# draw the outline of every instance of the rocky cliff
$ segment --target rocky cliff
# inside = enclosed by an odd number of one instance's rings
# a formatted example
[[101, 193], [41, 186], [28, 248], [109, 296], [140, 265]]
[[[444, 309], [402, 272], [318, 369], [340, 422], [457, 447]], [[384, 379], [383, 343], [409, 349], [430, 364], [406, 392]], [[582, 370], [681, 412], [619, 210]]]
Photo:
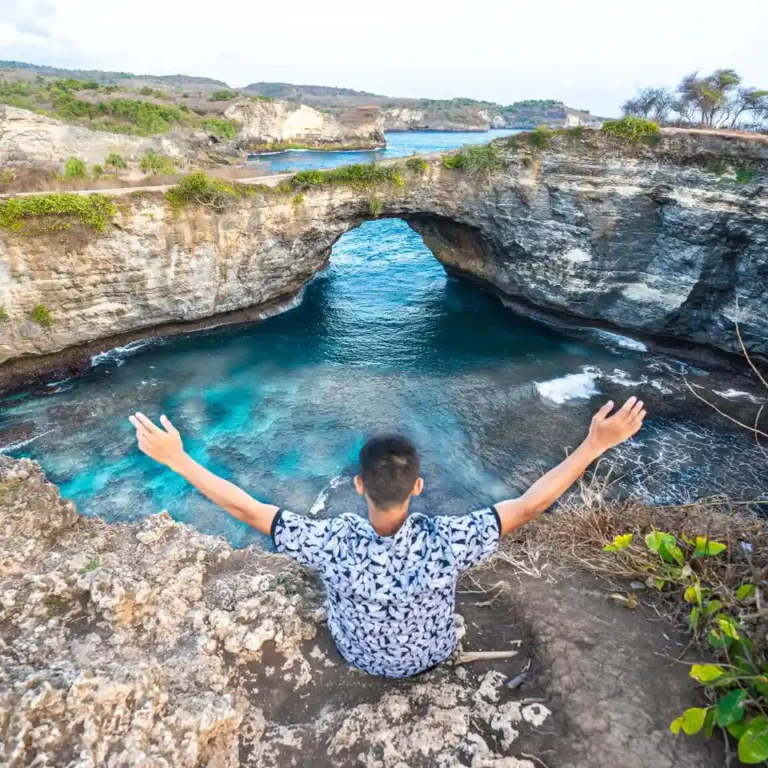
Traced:
[[384, 109], [384, 126], [387, 131], [458, 131], [483, 132], [492, 129], [532, 129], [542, 125], [556, 129], [567, 127], [600, 127], [603, 121], [585, 112], [572, 109], [560, 104], [550, 107], [501, 107], [497, 105], [420, 107], [416, 105], [410, 106], [392, 106]]
[[25, 231], [0, 234], [0, 354], [4, 360], [43, 355], [104, 338], [104, 346], [122, 334], [141, 335], [173, 323], [175, 332], [199, 321], [226, 322], [229, 313], [291, 297], [325, 264], [338, 237], [371, 216], [373, 197], [383, 216], [404, 218], [423, 238], [435, 255], [449, 270], [478, 279], [518, 304], [631, 330], [738, 351], [733, 322], [738, 321], [750, 350], [768, 356], [768, 196], [766, 189], [768, 138], [667, 130], [654, 146], [632, 145], [597, 131], [563, 132], [542, 149], [523, 136], [497, 142], [492, 169], [449, 170], [437, 156], [423, 170], [402, 168], [395, 182], [371, 186], [313, 179], [313, 183], [259, 191], [222, 211], [192, 205], [175, 212], [160, 194], [118, 198], [113, 222], [101, 233], [62, 216], [33, 217]]
[[286, 102], [241, 101], [228, 108], [224, 113], [226, 118], [238, 122], [241, 126], [237, 141], [243, 147], [257, 149], [263, 145], [295, 142], [322, 149], [338, 146], [368, 148], [376, 148], [385, 146], [383, 131], [383, 119], [377, 107], [367, 108], [362, 107], [346, 110], [336, 116], [321, 112], [308, 106], [291, 104]]
[[[667, 648], [661, 633], [673, 631], [608, 602], [595, 582], [577, 582], [572, 573], [555, 588], [551, 568], [547, 579], [527, 579], [499, 562], [494, 573], [473, 575], [487, 593], [462, 596], [457, 621], [465, 650], [512, 651], [517, 657], [458, 666], [448, 664], [408, 681], [373, 678], [348, 668], [335, 650], [326, 627], [320, 585], [286, 558], [253, 550], [235, 550], [222, 540], [202, 535], [162, 513], [137, 524], [113, 524], [79, 516], [33, 462], [0, 456], [0, 765], [9, 768], [98, 768], [105, 766], [188, 768], [281, 767], [291, 765], [376, 767], [535, 768], [542, 753], [550, 765], [700, 768], [718, 765], [701, 741], [676, 739], [667, 728], [672, 717], [696, 702], [682, 664], [670, 670], [660, 687], [648, 671]], [[530, 670], [523, 688], [513, 691], [505, 684], [523, 669]], [[607, 625], [615, 642], [594, 654]]]
[[144, 138], [90, 129], [58, 120], [27, 110], [0, 104], [0, 166], [59, 165], [72, 156], [76, 156], [91, 164], [103, 164], [107, 155], [111, 153], [121, 154], [127, 161], [138, 162], [145, 153], [150, 150], [178, 159], [189, 156], [189, 141], [173, 134]]
[[383, 119], [378, 108], [351, 108], [333, 116], [302, 105], [248, 100], [235, 103], [226, 110], [224, 117], [239, 123], [238, 135], [232, 140], [208, 134], [201, 125], [196, 128], [177, 128], [165, 134], [143, 137], [95, 130], [22, 109], [0, 104], [0, 167], [45, 167], [60, 168], [69, 157], [76, 156], [90, 165], [103, 164], [110, 153], [119, 153], [134, 169], [148, 151], [171, 157], [182, 167], [206, 167], [243, 158], [247, 149], [264, 145], [295, 142], [322, 149], [338, 147], [371, 148], [384, 147]]

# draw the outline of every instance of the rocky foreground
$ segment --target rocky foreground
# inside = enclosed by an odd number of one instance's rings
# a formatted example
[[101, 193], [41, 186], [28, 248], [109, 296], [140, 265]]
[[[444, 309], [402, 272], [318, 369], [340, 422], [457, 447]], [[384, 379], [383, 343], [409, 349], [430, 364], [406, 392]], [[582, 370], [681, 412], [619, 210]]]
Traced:
[[[2, 766], [186, 766], [316, 766], [522, 768], [572, 766], [699, 768], [717, 764], [702, 743], [673, 739], [667, 728], [670, 717], [693, 700], [683, 669], [665, 669], [662, 681], [650, 674], [668, 631], [608, 603], [592, 584], [574, 578], [555, 587], [544, 578], [513, 581], [492, 600], [484, 585], [513, 578], [510, 571], [478, 573], [460, 600], [465, 650], [517, 650], [517, 658], [445, 667], [410, 681], [386, 681], [355, 672], [341, 662], [326, 631], [320, 588], [310, 577], [281, 556], [234, 550], [222, 540], [204, 536], [162, 514], [133, 525], [113, 525], [79, 516], [34, 462], [0, 457], [0, 759]], [[512, 691], [506, 684], [526, 666], [526, 659], [533, 660], [524, 685]]]

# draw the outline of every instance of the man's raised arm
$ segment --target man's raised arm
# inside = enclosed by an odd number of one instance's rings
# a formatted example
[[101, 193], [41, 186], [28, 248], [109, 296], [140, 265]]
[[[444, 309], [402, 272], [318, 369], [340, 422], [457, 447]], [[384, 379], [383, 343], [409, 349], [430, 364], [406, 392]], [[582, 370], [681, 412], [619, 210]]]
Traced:
[[561, 463], [543, 476], [518, 498], [501, 502], [495, 505], [501, 522], [501, 536], [506, 534], [537, 517], [559, 499], [584, 472], [590, 464], [609, 449], [631, 438], [642, 426], [646, 412], [643, 408], [643, 402], [632, 396], [613, 416], [609, 415], [614, 406], [612, 400], [605, 404], [593, 418], [588, 435], [578, 448]]
[[161, 427], [156, 426], [151, 420], [141, 413], [137, 413], [128, 419], [135, 428], [140, 450], [156, 461], [167, 466], [182, 476], [203, 494], [230, 514], [265, 534], [270, 534], [273, 520], [278, 510], [278, 506], [261, 503], [233, 484], [217, 476], [196, 462], [185, 453], [181, 437], [179, 433], [165, 416], [160, 417]]

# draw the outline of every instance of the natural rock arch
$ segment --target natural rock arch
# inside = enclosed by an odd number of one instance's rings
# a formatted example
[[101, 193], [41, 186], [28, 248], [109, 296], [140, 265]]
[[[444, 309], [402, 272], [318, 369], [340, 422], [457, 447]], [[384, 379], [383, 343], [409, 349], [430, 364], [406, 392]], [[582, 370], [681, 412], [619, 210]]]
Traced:
[[[445, 169], [437, 157], [424, 172], [406, 172], [406, 185], [370, 189], [337, 184], [258, 194], [223, 212], [192, 205], [175, 214], [160, 194], [121, 198], [112, 227], [78, 246], [62, 246], [56, 238], [0, 236], [0, 300], [8, 319], [0, 327], [0, 362], [76, 349], [84, 355], [89, 344], [104, 346], [153, 333], [184, 332], [202, 326], [256, 317], [292, 296], [325, 264], [338, 237], [371, 217], [373, 195], [382, 216], [405, 219], [449, 271], [478, 279], [510, 298], [551, 312], [738, 352], [734, 321], [739, 320], [743, 337], [753, 354], [768, 354], [768, 204], [760, 179], [768, 175], [768, 141], [669, 131], [655, 148], [613, 145], [598, 132], [587, 132], [577, 143], [560, 136], [546, 152], [510, 148], [506, 169], [489, 175]], [[757, 168], [756, 182], [748, 184], [718, 184], [706, 167], [715, 158]], [[48, 309], [55, 324], [41, 329], [28, 316], [39, 303]], [[0, 370], [0, 379], [13, 373], [7, 363]]]

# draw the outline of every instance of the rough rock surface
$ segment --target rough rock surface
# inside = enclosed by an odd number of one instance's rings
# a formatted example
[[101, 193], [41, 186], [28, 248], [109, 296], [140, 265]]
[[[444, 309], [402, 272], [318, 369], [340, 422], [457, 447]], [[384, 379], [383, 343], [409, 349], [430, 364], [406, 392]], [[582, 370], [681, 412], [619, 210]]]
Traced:
[[[224, 541], [199, 534], [162, 513], [135, 525], [112, 525], [78, 515], [32, 461], [0, 457], [0, 765], [20, 767], [173, 766], [365, 766], [369, 768], [535, 768], [542, 759], [549, 768], [713, 768], [717, 763], [703, 742], [672, 737], [667, 722], [695, 699], [683, 666], [666, 669], [663, 675], [648, 674], [660, 664], [655, 652], [672, 653], [664, 638], [669, 630], [612, 604], [592, 583], [572, 578], [555, 585], [542, 578], [519, 583], [508, 570], [477, 572], [471, 588], [508, 580], [502, 593], [461, 595], [459, 621], [468, 650], [518, 650], [517, 658], [441, 668], [410, 680], [385, 680], [358, 673], [341, 662], [325, 627], [320, 588], [310, 577], [283, 557], [250, 550], [233, 551]], [[533, 659], [526, 684], [512, 692], [505, 684], [525, 666], [525, 659]]]
[[466, 132], [486, 132], [492, 127], [492, 119], [490, 115], [477, 112], [470, 112], [451, 117], [445, 114], [419, 108], [405, 107], [392, 107], [384, 110], [384, 121], [385, 129], [389, 131], [420, 131], [428, 130]]
[[[293, 193], [256, 195], [223, 212], [192, 206], [175, 215], [160, 196], [122, 197], [114, 223], [103, 234], [71, 231], [23, 237], [0, 233], [0, 300], [8, 319], [0, 325], [0, 360], [55, 352], [78, 344], [168, 324], [211, 318], [292, 295], [327, 262], [331, 247], [342, 234], [370, 217], [371, 194], [382, 199], [382, 216], [406, 219], [446, 268], [480, 279], [510, 299], [577, 318], [738, 351], [733, 321], [737, 320], [752, 352], [768, 355], [768, 139], [668, 130], [656, 147], [628, 147], [597, 132], [586, 131], [582, 137], [559, 136], [542, 154], [525, 146], [507, 150], [507, 169], [490, 174], [448, 170], [435, 158], [425, 173], [408, 171], [406, 186], [371, 189], [346, 186], [309, 187], [298, 202]], [[48, 307], [55, 325], [30, 334], [28, 315], [38, 303]], [[713, 161], [734, 171], [748, 167], [755, 179], [741, 184], [709, 170]]]
[[73, 155], [91, 164], [103, 164], [107, 155], [114, 152], [123, 156], [126, 160], [136, 162], [149, 150], [175, 158], [181, 158], [187, 155], [187, 149], [181, 141], [168, 136], [160, 136], [143, 138], [101, 131], [95, 131], [22, 109], [6, 105], [0, 105], [0, 167], [11, 164], [26, 165], [60, 164]]
[[363, 108], [351, 109], [337, 116], [321, 112], [308, 106], [283, 102], [241, 101], [226, 109], [225, 118], [240, 122], [241, 126], [237, 141], [243, 146], [285, 142], [298, 142], [321, 147], [331, 147], [335, 144], [347, 146], [351, 145], [376, 148], [386, 146], [383, 131], [383, 118], [378, 108]]
[[557, 128], [583, 126], [588, 127], [600, 127], [604, 121], [587, 113], [560, 105], [544, 109], [535, 106], [502, 112], [491, 108], [463, 107], [424, 107], [401, 105], [384, 108], [384, 126], [387, 131], [444, 131], [465, 132], [472, 131], [483, 132], [492, 129], [512, 128], [533, 129], [540, 125]]

